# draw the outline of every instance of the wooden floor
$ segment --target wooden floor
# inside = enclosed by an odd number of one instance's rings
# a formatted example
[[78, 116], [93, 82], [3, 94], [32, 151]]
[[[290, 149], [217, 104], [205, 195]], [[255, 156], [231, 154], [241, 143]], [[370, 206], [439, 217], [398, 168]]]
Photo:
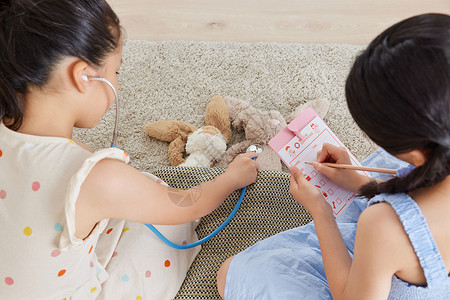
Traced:
[[107, 0], [119, 16], [126, 31], [128, 39], [139, 39], [155, 41], [176, 40], [211, 41], [263, 42], [326, 43], [366, 44], [385, 28], [407, 17], [422, 13], [435, 12], [450, 14], [450, 0]]

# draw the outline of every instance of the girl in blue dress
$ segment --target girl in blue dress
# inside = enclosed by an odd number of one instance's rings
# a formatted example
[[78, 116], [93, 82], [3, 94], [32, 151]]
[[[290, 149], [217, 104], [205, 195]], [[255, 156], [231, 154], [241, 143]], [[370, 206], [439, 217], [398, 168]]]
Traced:
[[349, 207], [343, 216], [335, 219], [331, 209], [317, 188], [310, 184], [298, 170], [292, 169], [290, 191], [294, 198], [312, 214], [313, 222], [305, 226], [280, 233], [258, 243], [224, 262], [218, 273], [218, 289], [224, 299], [407, 299], [450, 299], [450, 93], [450, 16], [441, 14], [425, 14], [406, 19], [385, 30], [357, 58], [346, 81], [346, 96], [350, 112], [358, 125], [380, 147], [362, 163], [371, 166], [393, 168], [409, 167], [410, 172], [391, 178], [375, 175], [369, 178], [354, 171], [326, 167], [322, 162], [351, 163], [345, 149], [325, 144], [317, 156], [316, 169], [336, 183], [361, 195]]

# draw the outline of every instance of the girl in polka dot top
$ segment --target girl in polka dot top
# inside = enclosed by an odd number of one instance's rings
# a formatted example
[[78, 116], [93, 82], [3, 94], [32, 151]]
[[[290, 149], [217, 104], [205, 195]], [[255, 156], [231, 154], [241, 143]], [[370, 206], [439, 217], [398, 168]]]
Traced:
[[[189, 266], [199, 249], [172, 252], [160, 244], [143, 224], [179, 225], [173, 234], [176, 243], [195, 241], [194, 221], [217, 208], [231, 192], [256, 181], [257, 163], [251, 159], [256, 154], [244, 154], [237, 157], [223, 174], [190, 190], [173, 190], [156, 178], [152, 178], [127, 165], [128, 157], [124, 151], [112, 148], [94, 152], [84, 145], [72, 139], [72, 128], [94, 128], [114, 101], [114, 94], [105, 83], [82, 79], [86, 77], [104, 77], [117, 88], [117, 73], [121, 64], [123, 41], [119, 20], [105, 0], [13, 0], [0, 2], [0, 233], [2, 239], [0, 246], [0, 294], [2, 299], [169, 299], [175, 295]], [[161, 230], [173, 231], [162, 226]]]

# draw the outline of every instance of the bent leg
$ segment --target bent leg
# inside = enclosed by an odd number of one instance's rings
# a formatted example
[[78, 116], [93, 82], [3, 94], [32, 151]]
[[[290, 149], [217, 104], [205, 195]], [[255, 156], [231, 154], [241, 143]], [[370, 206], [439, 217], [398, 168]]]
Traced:
[[234, 257], [233, 255], [232, 257], [230, 257], [226, 260], [224, 262], [218, 271], [217, 276], [217, 285], [218, 291], [223, 300], [224, 298], [225, 300], [225, 294], [224, 296], [225, 290], [226, 279], [228, 271], [228, 270], [230, 266], [231, 262]]

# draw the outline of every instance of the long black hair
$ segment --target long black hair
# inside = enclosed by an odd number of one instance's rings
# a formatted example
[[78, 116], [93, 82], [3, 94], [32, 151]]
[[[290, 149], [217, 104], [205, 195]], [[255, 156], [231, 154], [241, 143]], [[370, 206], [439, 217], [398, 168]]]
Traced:
[[407, 192], [419, 188], [433, 185], [443, 180], [449, 175], [450, 165], [450, 16], [442, 14], [425, 14], [406, 19], [390, 27], [373, 40], [365, 51], [357, 57], [346, 81], [346, 95], [348, 106], [353, 118], [362, 130], [377, 144], [393, 155], [399, 154], [413, 150], [422, 150], [429, 151], [426, 162], [415, 169], [405, 177], [397, 177], [379, 184], [372, 182], [360, 188], [360, 194], [369, 198], [380, 193], [392, 193]]
[[8, 126], [13, 130], [17, 130], [21, 126], [23, 117], [23, 107], [18, 95], [25, 94], [29, 86], [43, 87], [48, 81], [52, 70], [64, 57], [77, 57], [96, 67], [101, 66], [107, 55], [117, 49], [121, 34], [119, 19], [105, 0], [12, 0], [8, 1], [0, 1], [0, 121], [5, 118], [9, 120]]

